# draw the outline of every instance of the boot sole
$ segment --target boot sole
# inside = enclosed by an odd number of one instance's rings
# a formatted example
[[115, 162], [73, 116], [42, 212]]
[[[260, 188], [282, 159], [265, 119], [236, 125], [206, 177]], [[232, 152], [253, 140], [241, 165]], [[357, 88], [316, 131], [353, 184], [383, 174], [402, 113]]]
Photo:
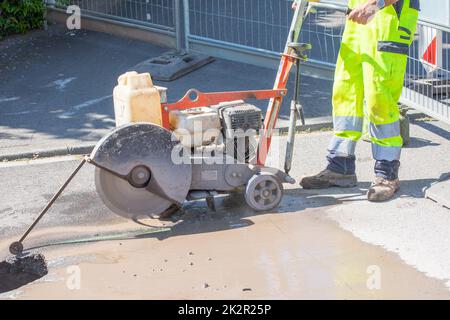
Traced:
[[324, 182], [319, 184], [315, 184], [303, 185], [300, 181], [300, 185], [305, 189], [325, 189], [333, 187], [348, 188], [356, 187], [357, 185], [357, 179], [355, 178], [342, 178], [344, 179], [339, 179], [327, 181], [322, 181]]
[[394, 191], [394, 192], [390, 197], [384, 198], [371, 198], [370, 191], [368, 192], [367, 197], [368, 201], [371, 202], [386, 202], [393, 199], [396, 195], [400, 188], [399, 188]]

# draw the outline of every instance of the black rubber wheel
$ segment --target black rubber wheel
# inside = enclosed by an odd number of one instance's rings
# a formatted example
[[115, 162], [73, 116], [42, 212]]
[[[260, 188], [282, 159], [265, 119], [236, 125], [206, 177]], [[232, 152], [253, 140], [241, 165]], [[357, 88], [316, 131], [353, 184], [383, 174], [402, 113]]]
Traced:
[[23, 244], [20, 242], [14, 242], [10, 245], [9, 249], [10, 253], [14, 255], [19, 255], [23, 253], [23, 248], [24, 250]]

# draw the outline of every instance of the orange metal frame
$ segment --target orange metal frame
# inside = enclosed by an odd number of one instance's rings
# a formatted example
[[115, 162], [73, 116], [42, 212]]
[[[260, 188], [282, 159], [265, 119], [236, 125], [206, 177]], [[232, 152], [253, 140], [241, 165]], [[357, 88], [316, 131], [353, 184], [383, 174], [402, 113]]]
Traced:
[[[279, 115], [284, 96], [279, 96], [281, 97], [276, 97], [271, 100], [265, 116], [264, 127], [258, 148], [257, 155], [258, 156], [257, 161], [258, 165], [264, 165], [269, 151], [272, 138], [273, 132], [275, 128]], [[280, 67], [275, 86], [275, 90], [286, 89], [292, 67], [297, 63], [297, 58], [291, 55], [284, 53], [281, 58]]]
[[275, 104], [280, 106], [287, 93], [286, 87], [288, 80], [290, 71], [295, 62], [295, 58], [285, 54], [283, 54], [281, 59], [282, 63], [281, 71], [278, 75], [279, 81], [276, 88], [268, 90], [237, 91], [205, 93], [199, 91], [195, 89], [191, 89], [178, 101], [174, 103], [165, 103], [161, 105], [162, 110], [162, 126], [171, 131], [169, 117], [170, 112], [176, 110], [184, 110], [215, 105], [223, 102], [227, 102], [239, 100], [246, 100], [250, 99], [261, 100], [271, 99], [271, 103], [267, 111], [264, 124], [264, 130], [262, 130], [262, 137], [258, 152], [258, 164], [263, 165], [267, 156], [273, 132], [277, 122], [270, 119], [278, 118], [279, 108], [274, 107]]
[[194, 89], [190, 89], [183, 98], [176, 102], [171, 104], [167, 103], [161, 105], [162, 109], [162, 126], [170, 131], [169, 115], [170, 111], [179, 110], [184, 110], [215, 105], [223, 102], [227, 102], [239, 100], [255, 99], [255, 100], [278, 99], [284, 97], [288, 93], [286, 89], [261, 90], [245, 91], [218, 92], [208, 93], [204, 93]]

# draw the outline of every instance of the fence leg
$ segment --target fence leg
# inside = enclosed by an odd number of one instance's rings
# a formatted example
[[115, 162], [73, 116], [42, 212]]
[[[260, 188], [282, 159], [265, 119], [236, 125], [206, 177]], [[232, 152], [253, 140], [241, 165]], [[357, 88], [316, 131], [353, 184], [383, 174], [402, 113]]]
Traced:
[[181, 1], [183, 0], [174, 0], [174, 7], [175, 13], [174, 11], [175, 23], [176, 43], [176, 51], [181, 53], [182, 49], [182, 43], [183, 39], [182, 38], [181, 21], [182, 17], [181, 10]]
[[54, 8], [56, 3], [56, 0], [44, 0], [44, 4], [52, 8]]
[[184, 33], [185, 49], [186, 53], [189, 53], [190, 50], [189, 45], [190, 25], [189, 8], [189, 0], [183, 0], [184, 23]]

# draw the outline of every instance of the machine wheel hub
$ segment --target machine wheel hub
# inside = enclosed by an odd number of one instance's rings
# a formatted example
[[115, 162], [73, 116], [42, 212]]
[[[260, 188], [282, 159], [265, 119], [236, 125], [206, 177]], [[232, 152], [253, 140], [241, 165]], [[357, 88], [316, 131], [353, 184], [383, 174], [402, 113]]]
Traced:
[[137, 188], [145, 188], [148, 184], [150, 180], [151, 176], [151, 172], [150, 171], [147, 167], [143, 166], [137, 166], [131, 171], [129, 181], [131, 185]]
[[283, 194], [283, 188], [281, 182], [272, 174], [264, 172], [251, 178], [247, 185], [245, 194], [245, 198], [248, 205], [252, 208], [257, 211], [265, 211], [270, 210], [276, 207], [280, 202], [282, 198]]
[[263, 204], [267, 203], [268, 201], [272, 201], [276, 198], [278, 191], [276, 184], [271, 181], [264, 181], [257, 185], [254, 192], [255, 198], [257, 201]]

